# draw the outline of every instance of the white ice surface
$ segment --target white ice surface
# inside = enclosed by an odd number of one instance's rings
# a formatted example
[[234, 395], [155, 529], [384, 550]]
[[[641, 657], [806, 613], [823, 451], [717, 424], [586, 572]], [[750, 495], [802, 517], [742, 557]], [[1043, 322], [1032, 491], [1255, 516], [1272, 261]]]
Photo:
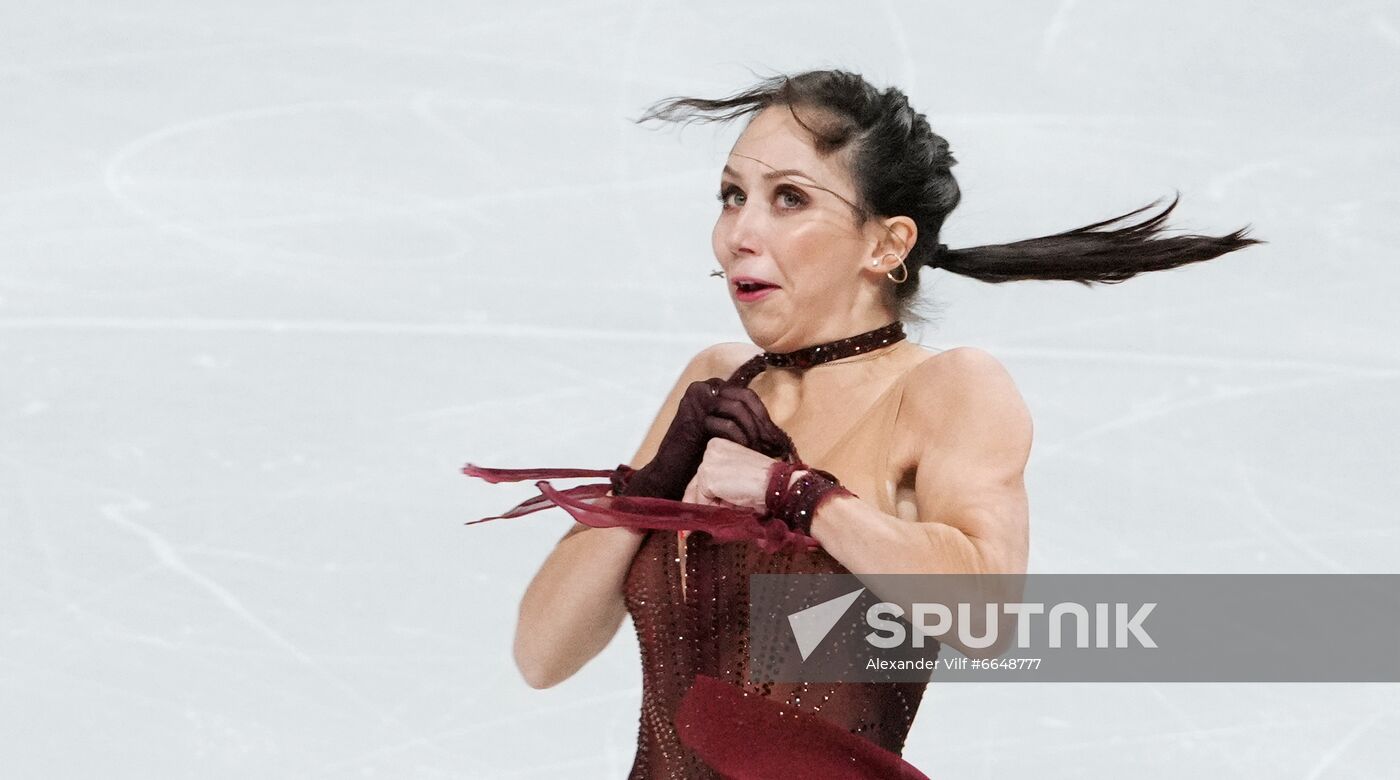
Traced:
[[[630, 124], [652, 101], [678, 93], [721, 97], [775, 71], [839, 66], [903, 88], [952, 146], [965, 199], [942, 236], [954, 248], [1069, 230], [1182, 192], [1173, 227], [1217, 236], [1247, 224], [1267, 243], [1208, 263], [1091, 290], [1065, 283], [985, 284], [930, 271], [924, 288], [942, 313], [915, 338], [931, 346], [980, 345], [1007, 364], [1034, 413], [1037, 438], [1028, 473], [1035, 572], [1396, 572], [1400, 566], [1396, 511], [1400, 298], [1400, 9], [1395, 2], [1281, 3], [592, 3], [588, 4], [9, 2], [0, 7], [0, 745], [0, 775], [19, 778], [623, 778], [635, 747], [640, 672], [631, 624], [581, 673], [549, 691], [528, 689], [509, 660], [515, 609], [525, 584], [570, 520], [560, 512], [463, 528], [531, 492], [462, 477], [462, 463], [609, 467], [629, 457], [681, 364], [702, 345], [745, 337], [712, 269], [713, 189], [735, 128]], [[906, 756], [934, 777], [1391, 778], [1400, 762], [1400, 690], [1394, 685], [933, 685], [912, 730]]]

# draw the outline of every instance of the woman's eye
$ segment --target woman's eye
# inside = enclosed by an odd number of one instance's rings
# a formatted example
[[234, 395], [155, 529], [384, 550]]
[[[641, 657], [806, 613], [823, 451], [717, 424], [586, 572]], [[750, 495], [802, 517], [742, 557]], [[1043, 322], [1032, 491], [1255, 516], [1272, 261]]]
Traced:
[[727, 187], [722, 189], [717, 196], [717, 198], [726, 208], [728, 206], [729, 195], [736, 194], [743, 196], [735, 187]]
[[[777, 197], [784, 206], [789, 209], [799, 208], [807, 202], [805, 197], [796, 190], [789, 188], [780, 188], [777, 192]], [[735, 195], [745, 199], [744, 194], [735, 187], [730, 186], [723, 189], [718, 193], [717, 199], [728, 209], [730, 196]]]
[[806, 202], [804, 197], [794, 190], [786, 189], [780, 191], [780, 197], [791, 198], [791, 207], [794, 208], [801, 206]]

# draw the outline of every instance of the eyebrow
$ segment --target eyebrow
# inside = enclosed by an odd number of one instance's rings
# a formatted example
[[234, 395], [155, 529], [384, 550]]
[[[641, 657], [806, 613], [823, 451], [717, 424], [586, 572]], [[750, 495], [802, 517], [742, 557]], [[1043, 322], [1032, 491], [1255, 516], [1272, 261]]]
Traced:
[[[761, 176], [765, 180], [769, 180], [786, 176], [793, 175], [801, 176], [810, 180], [813, 179], [809, 175], [802, 171], [797, 169], [786, 169], [782, 170], [776, 170], [765, 173]], [[721, 171], [739, 179], [738, 173], [727, 164]]]

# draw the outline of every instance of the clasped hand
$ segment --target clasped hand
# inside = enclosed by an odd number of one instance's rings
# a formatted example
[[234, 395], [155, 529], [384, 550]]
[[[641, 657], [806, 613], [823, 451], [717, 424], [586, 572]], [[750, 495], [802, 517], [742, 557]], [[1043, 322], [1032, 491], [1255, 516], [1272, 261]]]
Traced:
[[683, 501], [693, 503], [751, 509], [761, 515], [766, 511], [766, 495], [771, 468], [777, 460], [727, 439], [713, 438], [708, 441], [701, 464], [686, 488]]
[[770, 468], [777, 458], [788, 458], [794, 453], [791, 439], [771, 420], [760, 398], [748, 387], [715, 378], [690, 383], [680, 401], [678, 409], [652, 460], [630, 477], [622, 495], [659, 497], [699, 504], [749, 508], [762, 513]]

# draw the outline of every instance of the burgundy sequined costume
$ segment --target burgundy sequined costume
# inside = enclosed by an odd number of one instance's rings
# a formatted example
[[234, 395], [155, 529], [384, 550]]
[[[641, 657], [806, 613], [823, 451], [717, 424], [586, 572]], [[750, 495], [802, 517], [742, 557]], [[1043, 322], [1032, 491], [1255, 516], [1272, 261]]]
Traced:
[[[686, 538], [686, 598], [681, 598], [677, 533], [651, 530], [638, 551], [626, 578], [625, 600], [640, 644], [643, 675], [643, 696], [636, 758], [628, 780], [722, 778], [679, 741], [674, 717], [679, 702], [699, 674], [708, 675], [796, 710], [815, 714], [894, 753], [901, 753], [927, 683], [748, 683], [748, 576], [755, 573], [787, 573], [850, 572], [826, 551], [763, 553], [750, 540], [717, 544], [701, 533]], [[833, 473], [860, 496], [878, 496], [881, 508], [894, 515], [893, 498], [887, 485], [869, 486], [847, 480], [870, 470], [871, 460], [884, 466], [906, 373], [885, 392], [827, 456], [803, 461]], [[745, 385], [763, 366], [760, 355], [737, 370], [733, 378]]]

